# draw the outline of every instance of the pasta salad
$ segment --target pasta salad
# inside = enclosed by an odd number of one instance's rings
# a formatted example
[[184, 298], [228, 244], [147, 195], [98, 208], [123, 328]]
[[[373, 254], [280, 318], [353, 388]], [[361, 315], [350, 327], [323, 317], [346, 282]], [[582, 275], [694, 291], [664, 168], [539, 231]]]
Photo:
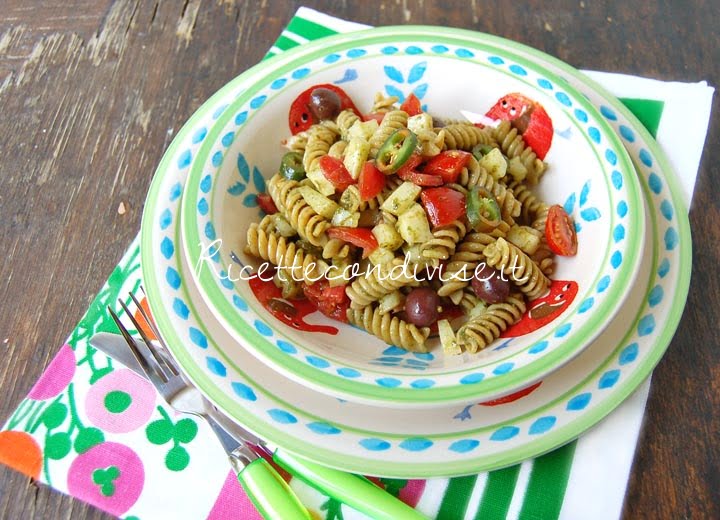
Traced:
[[411, 94], [400, 105], [397, 98], [376, 94], [370, 113], [362, 114], [344, 91], [333, 84], [314, 86], [302, 93], [290, 107], [289, 123], [292, 135], [284, 143], [288, 150], [258, 203], [266, 215], [247, 230], [246, 253], [275, 265], [274, 281], [288, 301], [304, 297], [314, 302], [323, 314], [361, 328], [389, 343], [415, 352], [426, 352], [428, 337], [437, 331], [446, 353], [476, 352], [488, 346], [525, 314], [528, 303], [548, 293], [556, 255], [575, 255], [578, 246], [573, 222], [561, 206], [544, 203], [532, 192], [548, 168], [543, 160], [552, 139], [552, 123], [542, 107], [516, 93], [503, 97], [487, 114], [499, 124], [483, 126], [457, 120], [442, 120], [424, 110], [418, 98]]

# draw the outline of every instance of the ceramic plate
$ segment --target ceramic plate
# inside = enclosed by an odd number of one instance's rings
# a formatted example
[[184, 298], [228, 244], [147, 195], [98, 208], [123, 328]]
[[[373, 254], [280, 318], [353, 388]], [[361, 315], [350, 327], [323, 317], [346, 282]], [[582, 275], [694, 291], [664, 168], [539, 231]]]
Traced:
[[[630, 161], [614, 132], [587, 100], [554, 74], [528, 60], [474, 38], [467, 38], [436, 28], [383, 28], [332, 38], [304, 46], [254, 68], [241, 76], [248, 86], [211, 125], [191, 167], [181, 212], [186, 251], [202, 296], [234, 339], [223, 352], [229, 359], [238, 354], [232, 345], [239, 343], [287, 377], [342, 398], [370, 403], [427, 407], [464, 403], [505, 394], [532, 383], [570, 359], [598, 335], [617, 312], [637, 272], [644, 228], [641, 192]], [[574, 215], [580, 243], [578, 256], [560, 259], [549, 294], [535, 301], [559, 316], [550, 323], [538, 320], [525, 327], [525, 335], [505, 338], [479, 353], [445, 357], [437, 340], [429, 354], [414, 354], [389, 346], [361, 330], [314, 315], [307, 320], [326, 327], [326, 332], [303, 332], [278, 321], [257, 302], [247, 281], [232, 282], [239, 269], [233, 258], [252, 262], [241, 253], [249, 223], [261, 219], [253, 197], [276, 170], [282, 153], [279, 142], [288, 136], [287, 113], [293, 98], [313, 84], [331, 82], [340, 84], [365, 112], [371, 107], [370, 92], [403, 88], [417, 90], [430, 113], [455, 118], [462, 108], [483, 113], [507, 93], [519, 92], [544, 106], [556, 130], [546, 161], [550, 166], [537, 191], [549, 203], [561, 203]]]
[[219, 108], [242, 89], [239, 82], [232, 83], [213, 97], [179, 132], [160, 165], [151, 187], [142, 228], [142, 267], [150, 305], [161, 331], [181, 365], [200, 389], [229, 415], [269, 441], [315, 461], [346, 470], [388, 476], [417, 478], [466, 474], [509, 465], [540, 454], [573, 439], [613, 410], [650, 374], [667, 347], [678, 324], [688, 290], [691, 247], [689, 225], [676, 180], [661, 150], [640, 123], [615, 99], [568, 66], [530, 49], [484, 35], [473, 35], [507, 45], [559, 71], [586, 94], [620, 132], [639, 172], [648, 205], [649, 233], [646, 266], [614, 323], [573, 361], [546, 378], [529, 394], [510, 402], [461, 407], [451, 406], [429, 410], [393, 409], [343, 402], [284, 379], [246, 352], [237, 367], [214, 344], [225, 340], [223, 328], [212, 322], [208, 308], [190, 304], [197, 299], [196, 290], [179, 253], [178, 207], [189, 167]]

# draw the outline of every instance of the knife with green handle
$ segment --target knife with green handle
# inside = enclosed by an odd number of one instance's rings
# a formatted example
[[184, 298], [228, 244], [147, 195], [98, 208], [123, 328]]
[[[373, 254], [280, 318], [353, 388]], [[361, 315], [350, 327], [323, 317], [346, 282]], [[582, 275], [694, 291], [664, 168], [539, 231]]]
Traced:
[[[228, 418], [213, 406], [209, 406], [206, 412], [213, 419], [210, 423], [224, 446], [241, 445], [234, 450], [229, 450], [231, 463], [239, 480], [258, 509], [266, 518], [293, 519], [308, 519], [307, 513], [301, 505], [299, 509], [290, 502], [287, 486], [266, 460], [257, 457], [250, 445], [265, 452], [281, 467], [314, 488], [372, 518], [380, 520], [424, 520], [425, 516], [363, 477], [317, 464], [280, 449], [272, 449], [256, 436]], [[116, 334], [98, 333], [89, 340], [92, 346], [144, 377], [144, 372], [131, 352], [122, 336]]]
[[207, 422], [211, 427], [228, 455], [230, 463], [240, 483], [260, 514], [267, 519], [312, 520], [309, 513], [283, 479], [279, 475], [276, 470], [247, 443], [230, 435], [209, 413], [214, 407], [202, 396], [202, 406], [207, 416]]

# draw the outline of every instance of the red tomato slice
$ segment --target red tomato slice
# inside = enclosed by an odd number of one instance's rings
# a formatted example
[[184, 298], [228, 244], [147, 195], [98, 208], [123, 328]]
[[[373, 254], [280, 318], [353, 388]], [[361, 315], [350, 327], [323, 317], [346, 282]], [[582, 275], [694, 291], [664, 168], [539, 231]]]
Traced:
[[528, 126], [522, 134], [523, 139], [533, 150], [541, 160], [544, 159], [551, 146], [554, 132], [552, 121], [542, 106], [538, 104], [532, 112]]
[[436, 175], [440, 175], [445, 183], [452, 183], [456, 181], [463, 168], [466, 166], [472, 154], [459, 150], [449, 150], [436, 155], [427, 162], [422, 171], [426, 174]]
[[328, 280], [322, 279], [310, 285], [305, 284], [304, 291], [306, 296], [311, 297], [315, 299], [328, 301], [332, 303], [341, 303], [346, 297], [344, 285], [340, 286], [330, 287]]
[[385, 187], [386, 179], [385, 175], [376, 168], [374, 164], [370, 162], [366, 162], [360, 174], [358, 181], [358, 187], [362, 201], [366, 201], [371, 199], [380, 193]]
[[255, 195], [259, 206], [266, 214], [273, 214], [279, 211], [270, 195], [265, 193]]
[[350, 305], [350, 301], [345, 292], [345, 286], [330, 287], [328, 281], [323, 279], [311, 285], [304, 285], [304, 292], [307, 299], [314, 303], [322, 314], [328, 317], [347, 323], [347, 310]]
[[431, 222], [435, 227], [446, 225], [463, 216], [466, 211], [466, 207], [465, 196], [461, 193], [450, 188], [441, 187], [439, 188], [432, 188], [423, 190], [421, 194], [421, 201]]
[[495, 406], [508, 403], [513, 402], [523, 397], [528, 395], [538, 388], [542, 383], [542, 381], [540, 381], [530, 386], [513, 393], [500, 398], [480, 403], [479, 404], [483, 406]]
[[363, 249], [363, 258], [365, 258], [379, 246], [377, 240], [369, 228], [358, 228], [339, 226], [329, 228], [327, 233], [330, 238], [338, 238]]
[[385, 114], [386, 113], [375, 112], [377, 113], [372, 113], [366, 114], [362, 116], [364, 121], [367, 121], [374, 120], [378, 122], [378, 124], [381, 123], [384, 118]]
[[415, 168], [421, 164], [422, 158], [419, 154], [413, 153], [396, 173], [403, 180], [412, 182], [419, 186], [441, 186], [443, 183], [442, 177], [435, 175], [429, 175], [415, 171]]
[[422, 162], [422, 158], [418, 153], [413, 153], [399, 169], [396, 173], [405, 180], [403, 176], [409, 177], [411, 172], [415, 171], [416, 167]]
[[319, 159], [319, 165], [321, 170], [324, 175], [333, 185], [337, 190], [344, 191], [349, 186], [356, 183], [356, 182], [351, 176], [340, 159], [327, 155], [325, 155]]
[[413, 183], [419, 186], [425, 187], [442, 186], [444, 183], [442, 179], [439, 175], [429, 175], [413, 171], [409, 171], [402, 174], [398, 172], [398, 176], [402, 179]]
[[292, 103], [289, 112], [289, 124], [290, 130], [293, 135], [306, 130], [314, 123], [312, 115], [308, 107], [312, 91], [318, 88], [323, 88], [331, 90], [337, 93], [340, 98], [341, 104], [341, 110], [352, 109], [356, 114], [361, 115], [351, 99], [343, 89], [333, 84], [317, 84], [302, 92]]
[[547, 218], [545, 231], [546, 239], [551, 250], [559, 255], [566, 256], [574, 256], [577, 252], [577, 236], [574, 223], [562, 206], [558, 205], [554, 205], [549, 208]]
[[414, 93], [411, 93], [400, 106], [400, 110], [404, 111], [410, 116], [414, 116], [422, 113], [422, 110], [420, 100], [416, 97]]

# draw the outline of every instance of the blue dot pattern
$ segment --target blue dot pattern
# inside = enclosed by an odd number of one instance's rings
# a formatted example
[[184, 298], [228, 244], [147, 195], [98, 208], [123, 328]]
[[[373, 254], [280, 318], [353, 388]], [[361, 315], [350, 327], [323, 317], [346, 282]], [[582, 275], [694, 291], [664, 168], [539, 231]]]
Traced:
[[166, 280], [169, 286], [175, 290], [179, 289], [181, 285], [181, 278], [178, 272], [173, 267], [168, 266], [166, 273]]
[[243, 383], [237, 382], [231, 383], [231, 387], [236, 395], [241, 398], [245, 400], [252, 401], [256, 401], [257, 397], [255, 393], [251, 387]]
[[213, 357], [207, 357], [207, 366], [211, 373], [221, 377], [226, 377], [227, 373], [227, 369], [223, 363], [217, 359]]
[[[638, 343], [630, 343], [618, 353], [618, 362], [621, 367], [632, 363], [638, 358], [640, 351]], [[531, 434], [539, 434], [553, 427], [557, 418], [549, 416], [534, 420], [528, 431]], [[597, 383], [599, 389], [611, 388], [621, 377], [620, 370], [607, 370], [599, 379]], [[480, 444], [476, 439], [462, 439], [451, 444], [447, 449], [460, 453], [470, 451]], [[640, 336], [651, 334], [655, 328], [655, 320], [653, 314], [647, 314], [638, 322], [637, 331]], [[567, 410], [578, 410], [586, 407], [592, 398], [592, 394], [581, 394], [568, 401]], [[249, 386], [234, 382], [231, 386], [238, 396], [253, 400], [258, 398]], [[370, 445], [376, 450], [390, 449], [392, 444], [382, 439], [365, 439], [359, 443], [368, 450]], [[657, 306], [663, 299], [663, 288], [659, 285], [655, 285], [647, 297], [649, 307]], [[665, 240], [666, 249], [671, 250], [678, 245], [677, 229], [671, 227], [666, 231]], [[173, 268], [168, 268], [165, 279], [171, 289], [176, 290], [180, 287], [179, 274]], [[166, 236], [161, 242], [160, 248], [163, 256], [169, 260], [174, 254], [174, 246], [172, 240]], [[661, 178], [653, 172], [648, 178], [648, 185], [653, 193], [660, 194], [663, 188]], [[674, 217], [673, 207], [670, 201], [664, 200], [660, 207], [660, 212], [666, 220], [671, 221]], [[671, 264], [667, 257], [660, 262], [657, 273], [662, 279], [670, 272]], [[169, 191], [169, 199], [172, 203], [179, 198], [182, 192], [182, 185], [176, 182]], [[335, 426], [318, 422], [305, 425], [312, 431], [325, 429], [329, 431], [338, 430]], [[180, 316], [187, 312], [187, 307], [181, 299], [174, 298], [172, 308]], [[640, 161], [650, 168], [653, 163], [652, 156], [645, 150], [640, 150]], [[207, 129], [202, 127], [193, 134], [193, 143], [200, 143], [207, 134]], [[628, 127], [625, 132], [621, 124], [619, 132], [624, 139], [631, 143], [635, 138], [634, 133]], [[498, 440], [516, 427], [505, 427], [493, 433], [494, 440]], [[159, 220], [160, 227], [164, 230], [172, 224], [172, 213], [169, 220], [164, 213]], [[617, 208], [618, 215], [624, 217], [627, 213], [627, 205], [622, 201]], [[424, 387], [432, 379], [415, 380], [417, 387]], [[288, 351], [298, 352], [290, 343], [282, 342]], [[225, 105], [216, 110], [214, 117], [218, 117], [226, 109]], [[211, 359], [224, 369], [224, 365], [215, 358], [208, 358], [208, 366]], [[604, 278], [598, 283], [598, 293], [602, 290]], [[179, 168], [182, 163], [179, 155], [176, 159]], [[242, 304], [235, 306], [247, 308], [247, 304], [241, 300]], [[297, 422], [293, 415], [280, 410], [281, 413], [286, 413]], [[408, 439], [410, 445], [418, 439]], [[603, 112], [604, 117], [613, 117]], [[618, 235], [616, 227], [614, 238]], [[435, 52], [442, 52], [439, 48]]]
[[475, 439], [464, 439], [453, 442], [448, 449], [455, 452], [460, 453], [467, 453], [473, 450], [479, 446], [480, 442]]
[[539, 418], [532, 423], [528, 431], [529, 435], [537, 435], [545, 433], [551, 429], [555, 424], [557, 422], [557, 418], [554, 416], [545, 416]]
[[358, 442], [364, 448], [371, 451], [384, 451], [390, 448], [391, 444], [384, 440], [376, 438], [367, 438]]
[[279, 409], [268, 409], [268, 415], [275, 421], [281, 424], [294, 424], [298, 422], [298, 419], [294, 415], [287, 411]]
[[336, 435], [341, 433], [340, 429], [332, 425], [325, 422], [312, 422], [307, 424], [308, 429], [318, 434], [323, 435]]
[[490, 437], [490, 440], [495, 441], [506, 441], [518, 435], [519, 431], [520, 431], [518, 427], [514, 426], [504, 426], [499, 429], [493, 432]]
[[[408, 385], [412, 388], [430, 388], [435, 383], [431, 378], [415, 380]], [[378, 385], [389, 387], [400, 386], [402, 382], [393, 378], [381, 378], [376, 381]], [[337, 369], [337, 373], [345, 377], [353, 378], [362, 375], [357, 371], [346, 367]], [[293, 354], [298, 353], [297, 348], [287, 342], [279, 341], [277, 343], [281, 351]], [[497, 375], [509, 372], [513, 367], [512, 363], [502, 363], [494, 368], [493, 373]], [[464, 379], [463, 384], [469, 384], [483, 380], [485, 374], [475, 373]], [[572, 106], [572, 102], [565, 92], [556, 92], [557, 100], [567, 106]], [[572, 326], [568, 322], [554, 332], [556, 337], [562, 337], [568, 333]], [[527, 75], [527, 71], [521, 66], [511, 63], [508, 68], [512, 72], [519, 75]], [[624, 227], [620, 225], [615, 228], [613, 237], [616, 241], [623, 240], [625, 233]], [[325, 368], [330, 365], [327, 361], [316, 356], [312, 363], [308, 357], [308, 362], [316, 366]], [[279, 78], [270, 85], [270, 89], [280, 89], [288, 82], [287, 78]], [[618, 172], [613, 172], [613, 185], [619, 190], [622, 186], [622, 175]], [[309, 69], [298, 69], [290, 75], [296, 80], [309, 74]], [[599, 132], [595, 127], [591, 127], [588, 131], [593, 141], [598, 142], [602, 139]], [[263, 104], [267, 96], [258, 96], [251, 101], [251, 108], [256, 108]], [[553, 84], [542, 78], [536, 81], [540, 87], [549, 90], [553, 90]], [[366, 53], [361, 49], [354, 49], [346, 53], [349, 58], [359, 57]], [[227, 147], [231, 144], [235, 133], [229, 132], [223, 138], [221, 143]], [[460, 57], [469, 57], [474, 56], [472, 52], [465, 49], [456, 49], [455, 54]], [[405, 49], [407, 54], [422, 54], [423, 49], [412, 46]], [[574, 112], [579, 120], [587, 120], [587, 114], [577, 107]], [[613, 164], [618, 159], [609, 148], [606, 154], [606, 159]], [[448, 52], [449, 48], [439, 45], [434, 45], [432, 51], [438, 53]], [[325, 62], [330, 63], [342, 59], [341, 55], [327, 55]], [[616, 115], [608, 107], [602, 113], [606, 118], [615, 119]], [[511, 426], [494, 432], [495, 440], [503, 436], [500, 432], [513, 431]], [[247, 112], [241, 112], [236, 118], [236, 122], [244, 122], [247, 117]], [[239, 298], [236, 308], [247, 310], [247, 304]], [[491, 63], [500, 64], [505, 63], [503, 59], [498, 57], [490, 57]], [[256, 330], [262, 333], [262, 325], [266, 326], [267, 335], [272, 335], [272, 331], [267, 325], [263, 324]], [[207, 212], [207, 201], [203, 204], [199, 204], [198, 210]], [[389, 54], [398, 51], [387, 46], [382, 52]], [[626, 213], [627, 209], [619, 205], [617, 214]], [[214, 236], [214, 228], [206, 228], [206, 234]], [[588, 298], [581, 306], [591, 306], [592, 298]], [[413, 360], [408, 360], [408, 364], [416, 363], [421, 369], [423, 364]], [[542, 341], [534, 346], [542, 351]], [[222, 161], [222, 153], [217, 159], [213, 158], [213, 162]], [[598, 285], [598, 292], [602, 291], [603, 280]], [[207, 133], [205, 129], [198, 141], [202, 140]], [[592, 218], [594, 213], [586, 211], [585, 215]], [[622, 259], [622, 255], [613, 257], [618, 259], [618, 266]], [[222, 107], [217, 112], [217, 116], [227, 107]], [[536, 431], [541, 430], [540, 426], [534, 426]], [[383, 440], [379, 445], [388, 442]], [[170, 225], [170, 220], [166, 227]]]
[[403, 449], [408, 451], [415, 452], [423, 451], [429, 448], [433, 445], [433, 441], [423, 438], [411, 438], [403, 441], [399, 443], [399, 447]]
[[464, 385], [469, 384], [473, 384], [481, 382], [484, 378], [484, 374], [480, 373], [475, 373], [467, 375], [460, 379], [460, 383]]
[[567, 411], [579, 411], [585, 408], [590, 402], [592, 397], [592, 393], [583, 393], [576, 396], [569, 400], [566, 407]]
[[328, 368], [331, 364], [326, 360], [316, 356], [306, 356], [306, 361], [311, 365], [317, 368], [322, 368], [320, 369]]

